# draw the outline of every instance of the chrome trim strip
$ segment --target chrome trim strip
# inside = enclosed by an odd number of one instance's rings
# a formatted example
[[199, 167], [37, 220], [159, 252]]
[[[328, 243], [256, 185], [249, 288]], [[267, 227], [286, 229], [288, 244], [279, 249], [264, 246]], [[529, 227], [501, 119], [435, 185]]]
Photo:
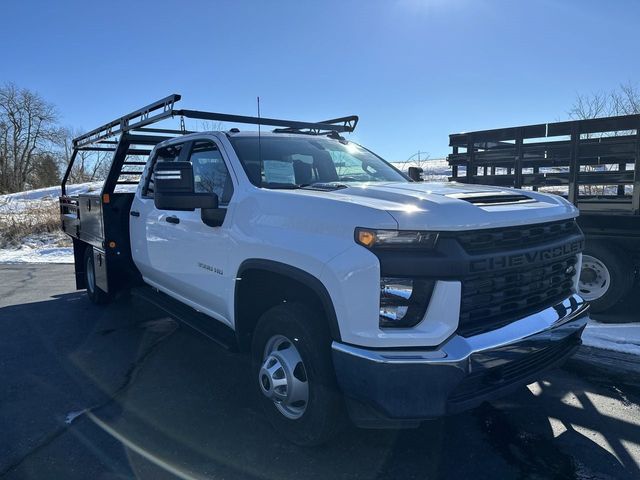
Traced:
[[374, 350], [341, 343], [335, 341], [331, 344], [333, 350], [351, 355], [377, 363], [398, 364], [457, 364], [467, 361], [472, 354], [488, 351], [518, 343], [528, 339], [549, 334], [556, 330], [566, 330], [568, 335], [573, 331], [581, 330], [588, 320], [587, 313], [589, 306], [580, 296], [574, 294], [558, 304], [492, 331], [466, 338], [455, 334], [439, 348], [421, 351], [411, 350]]

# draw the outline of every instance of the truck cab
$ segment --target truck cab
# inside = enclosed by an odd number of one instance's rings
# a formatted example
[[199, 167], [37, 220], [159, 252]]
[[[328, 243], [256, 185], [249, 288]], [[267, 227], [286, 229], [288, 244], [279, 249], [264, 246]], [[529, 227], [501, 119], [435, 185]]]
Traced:
[[[79, 210], [86, 200], [61, 197], [64, 227], [73, 236], [78, 288], [87, 288], [91, 300], [105, 303], [120, 290], [134, 291], [198, 329], [223, 339], [233, 348], [251, 355], [257, 397], [271, 423], [294, 443], [309, 445], [325, 442], [338, 429], [346, 413], [359, 427], [416, 427], [421, 421], [467, 409], [533, 381], [545, 370], [561, 364], [578, 347], [589, 307], [576, 292], [584, 238], [576, 222], [577, 209], [555, 195], [476, 185], [416, 183], [374, 153], [342, 136], [355, 128], [357, 116], [312, 123], [174, 110], [171, 104], [171, 114], [280, 127], [271, 132], [253, 131], [184, 132], [155, 141], [132, 192], [104, 191], [93, 199], [100, 220], [83, 225], [92, 216]], [[142, 140], [140, 127], [127, 118], [114, 152], [113, 185], [125, 181], [122, 172], [132, 145]], [[77, 141], [101, 142], [100, 134]]]

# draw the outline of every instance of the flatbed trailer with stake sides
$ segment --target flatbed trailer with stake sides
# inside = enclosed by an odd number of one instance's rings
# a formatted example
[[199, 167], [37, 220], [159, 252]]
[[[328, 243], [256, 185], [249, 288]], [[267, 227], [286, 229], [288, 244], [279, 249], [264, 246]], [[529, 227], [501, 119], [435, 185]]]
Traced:
[[453, 173], [449, 180], [465, 183], [548, 191], [561, 194], [580, 209], [578, 222], [586, 237], [579, 291], [582, 296], [592, 302], [593, 311], [602, 311], [610, 308], [624, 298], [634, 287], [640, 263], [640, 114], [520, 126], [453, 134], [449, 136], [452, 153], [447, 157]]

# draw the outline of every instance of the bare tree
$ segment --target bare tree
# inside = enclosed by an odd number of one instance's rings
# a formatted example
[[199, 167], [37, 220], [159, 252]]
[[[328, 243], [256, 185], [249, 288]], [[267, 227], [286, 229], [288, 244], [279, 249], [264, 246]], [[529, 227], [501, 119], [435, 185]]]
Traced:
[[425, 169], [427, 167], [430, 156], [428, 152], [418, 150], [417, 152], [413, 154], [406, 160], [402, 163], [402, 170], [407, 171], [409, 167], [413, 166]]
[[578, 95], [574, 103], [568, 112], [570, 117], [576, 119], [586, 119], [610, 116], [634, 114], [640, 113], [640, 90], [637, 85], [629, 82], [625, 84], [620, 84], [617, 88], [605, 93], [601, 92], [588, 95]]
[[36, 93], [26, 89], [19, 88], [13, 84], [9, 83], [0, 88], [0, 192], [9, 192], [23, 190], [28, 184], [35, 171], [38, 161], [54, 153], [56, 145], [60, 142], [61, 130], [57, 125], [58, 115], [54, 106], [46, 101]]
[[614, 115], [627, 115], [640, 113], [640, 91], [636, 85], [628, 83], [626, 84], [621, 84], [618, 90], [611, 93], [611, 100], [613, 107]]
[[[112, 152], [100, 152], [78, 151], [74, 164], [69, 176], [68, 183], [80, 183], [104, 180], [107, 176], [110, 165], [109, 161], [112, 156]], [[64, 131], [61, 143], [61, 149], [58, 155], [60, 167], [64, 171], [69, 163], [73, 150], [73, 138], [78, 137], [81, 133], [67, 127]]]
[[574, 119], [587, 119], [608, 116], [611, 109], [609, 103], [609, 99], [608, 95], [601, 93], [594, 93], [590, 95], [585, 95], [579, 94], [569, 112], [569, 116]]
[[[573, 105], [569, 111], [569, 116], [574, 119], [587, 119], [610, 116], [627, 115], [640, 113], [640, 91], [637, 85], [627, 82], [606, 93], [594, 93], [590, 95], [578, 95]], [[612, 188], [602, 185], [582, 185], [579, 189], [587, 195], [602, 195]], [[626, 165], [609, 165], [586, 165], [584, 169], [588, 171], [601, 170], [617, 170], [624, 169]], [[607, 137], [633, 134], [629, 131], [613, 131], [601, 133], [596, 137]], [[582, 138], [594, 138], [593, 134], [583, 134]]]

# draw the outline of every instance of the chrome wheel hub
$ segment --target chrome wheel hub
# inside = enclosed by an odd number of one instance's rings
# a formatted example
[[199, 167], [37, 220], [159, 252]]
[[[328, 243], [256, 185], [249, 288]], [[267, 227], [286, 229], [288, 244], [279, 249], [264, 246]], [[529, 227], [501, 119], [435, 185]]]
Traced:
[[607, 292], [610, 287], [611, 281], [609, 270], [603, 262], [592, 256], [583, 254], [582, 263], [582, 267], [579, 280], [579, 290], [582, 297], [588, 301], [592, 301], [601, 297]]
[[281, 335], [275, 335], [269, 339], [265, 347], [262, 365], [258, 374], [258, 380], [262, 393], [273, 402], [277, 409], [286, 417], [290, 419], [300, 418], [305, 412], [308, 402], [309, 389], [305, 366], [295, 344], [287, 338]]

